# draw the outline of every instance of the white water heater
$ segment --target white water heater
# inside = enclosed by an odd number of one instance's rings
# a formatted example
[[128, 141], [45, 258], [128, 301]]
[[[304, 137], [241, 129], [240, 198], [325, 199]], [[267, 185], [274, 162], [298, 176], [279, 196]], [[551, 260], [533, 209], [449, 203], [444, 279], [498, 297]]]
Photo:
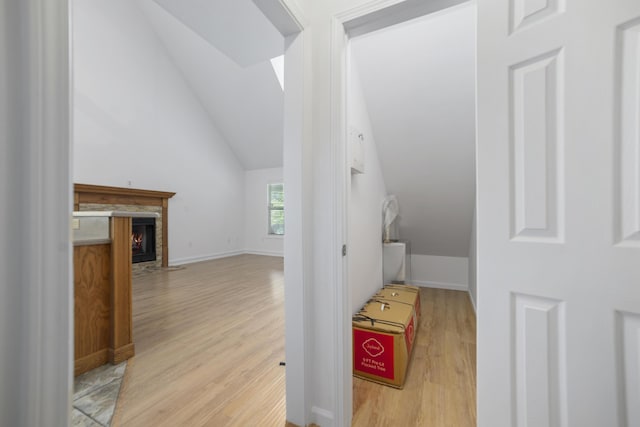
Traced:
[[403, 283], [407, 280], [406, 269], [406, 242], [390, 242], [388, 243], [383, 243], [383, 283], [384, 285], [395, 282]]

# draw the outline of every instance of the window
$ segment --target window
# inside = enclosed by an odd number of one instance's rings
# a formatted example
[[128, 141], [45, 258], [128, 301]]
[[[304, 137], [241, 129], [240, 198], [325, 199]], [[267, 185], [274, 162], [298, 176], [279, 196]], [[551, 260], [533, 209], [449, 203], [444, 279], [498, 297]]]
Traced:
[[284, 235], [285, 224], [284, 223], [284, 196], [283, 184], [268, 184], [268, 198], [269, 202], [268, 209], [268, 213], [269, 235]]

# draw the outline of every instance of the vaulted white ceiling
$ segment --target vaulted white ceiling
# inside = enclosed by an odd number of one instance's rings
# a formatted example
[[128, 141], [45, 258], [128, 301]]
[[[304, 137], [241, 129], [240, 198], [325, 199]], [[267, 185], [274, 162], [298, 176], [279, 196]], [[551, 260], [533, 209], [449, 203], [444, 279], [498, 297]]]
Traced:
[[241, 67], [246, 67], [261, 62], [267, 61], [271, 58], [283, 54], [283, 37], [256, 6], [251, 0], [153, 0], [168, 12]]
[[[401, 237], [411, 239], [414, 253], [449, 256], [467, 256], [473, 215], [475, 179], [475, 75], [475, 8], [471, 5], [462, 5], [354, 38], [352, 42], [353, 59], [357, 63], [388, 192], [398, 196], [401, 212], [399, 222]], [[284, 39], [251, 0], [140, 0], [144, 11], [170, 56], [199, 100], [246, 170], [282, 166], [283, 110], [283, 93], [269, 60], [283, 53]]]
[[469, 249], [475, 192], [475, 6], [465, 4], [352, 39], [352, 55], [358, 69], [388, 193], [397, 195], [400, 207], [400, 237], [411, 240], [413, 254], [467, 257]]
[[176, 66], [182, 73], [187, 83], [210, 116], [213, 123], [227, 141], [245, 170], [278, 167], [282, 166], [283, 113], [284, 95], [269, 59], [284, 54], [284, 39], [251, 0], [217, 0], [213, 1], [193, 0], [144, 0], [140, 2], [146, 15]]

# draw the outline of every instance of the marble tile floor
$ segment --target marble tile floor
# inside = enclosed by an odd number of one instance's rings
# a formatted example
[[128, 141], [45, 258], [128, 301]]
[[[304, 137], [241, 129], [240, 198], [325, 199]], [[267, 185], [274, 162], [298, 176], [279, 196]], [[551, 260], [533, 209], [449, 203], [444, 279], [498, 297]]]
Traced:
[[74, 385], [74, 394], [71, 427], [109, 427], [115, 408], [126, 366], [126, 361], [116, 365], [107, 364], [92, 370], [75, 378]]

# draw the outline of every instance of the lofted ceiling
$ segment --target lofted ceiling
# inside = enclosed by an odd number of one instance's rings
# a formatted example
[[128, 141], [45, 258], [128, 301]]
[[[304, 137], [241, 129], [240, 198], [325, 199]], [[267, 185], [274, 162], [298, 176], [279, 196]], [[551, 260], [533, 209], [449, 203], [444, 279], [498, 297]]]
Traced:
[[264, 62], [283, 53], [283, 37], [251, 0], [153, 0], [173, 16], [241, 67], [246, 67], [260, 62]]
[[142, 0], [140, 4], [158, 37], [164, 45], [170, 57], [191, 89], [211, 118], [213, 123], [228, 143], [245, 170], [282, 167], [283, 113], [284, 94], [269, 60], [284, 53], [284, 40], [282, 36], [251, 0]]
[[397, 195], [400, 207], [399, 231], [401, 238], [410, 240], [413, 254], [468, 257], [475, 198], [475, 7], [469, 4], [451, 8], [355, 38], [351, 42], [352, 56], [358, 69], [386, 186], [388, 193]]
[[[357, 63], [387, 190], [398, 197], [401, 209], [399, 223], [400, 237], [411, 240], [413, 253], [446, 256], [468, 256], [475, 195], [475, 5], [464, 4], [353, 38], [351, 44], [353, 60]], [[284, 39], [252, 0], [139, 0], [142, 8], [170, 57], [245, 169], [282, 167], [283, 111], [284, 95], [269, 60], [284, 52]]]

